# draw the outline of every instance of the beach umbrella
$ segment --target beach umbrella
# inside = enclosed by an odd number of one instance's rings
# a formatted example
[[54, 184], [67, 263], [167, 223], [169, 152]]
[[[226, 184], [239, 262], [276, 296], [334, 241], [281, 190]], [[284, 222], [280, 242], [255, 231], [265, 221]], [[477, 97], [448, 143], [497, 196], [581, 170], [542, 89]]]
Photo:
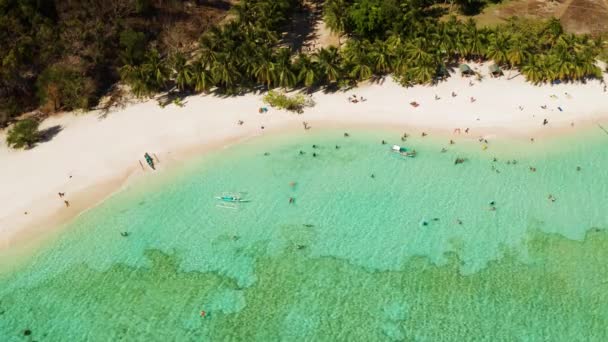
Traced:
[[465, 76], [473, 75], [474, 73], [472, 69], [466, 64], [460, 64], [459, 69], [461, 73], [461, 75]]
[[502, 76], [503, 75], [503, 71], [495, 64], [493, 64], [488, 67], [490, 74], [494, 77]]

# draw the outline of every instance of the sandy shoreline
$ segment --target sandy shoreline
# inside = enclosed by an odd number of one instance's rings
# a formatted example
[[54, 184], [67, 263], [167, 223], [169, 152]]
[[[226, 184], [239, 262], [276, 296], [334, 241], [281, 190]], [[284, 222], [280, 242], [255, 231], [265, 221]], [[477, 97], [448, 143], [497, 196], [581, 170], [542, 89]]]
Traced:
[[[485, 136], [513, 136], [527, 139], [546, 134], [561, 134], [574, 123], [576, 129], [608, 118], [608, 95], [598, 81], [581, 84], [564, 84], [538, 87], [525, 82], [521, 75], [508, 81], [508, 73], [500, 79], [485, 78], [480, 82], [472, 78], [453, 77], [434, 87], [422, 86], [403, 88], [388, 78], [381, 84], [371, 84], [344, 92], [328, 94], [318, 92], [311, 95], [317, 104], [300, 115], [271, 109], [265, 114], [259, 114], [257, 109], [264, 105], [260, 94], [223, 98], [209, 95], [188, 97], [183, 108], [172, 105], [162, 108], [153, 100], [131, 105], [111, 113], [102, 120], [96, 112], [78, 115], [68, 113], [47, 119], [40, 128], [60, 126], [62, 130], [56, 137], [28, 151], [9, 150], [4, 143], [0, 148], [2, 188], [0, 195], [0, 250], [32, 239], [96, 204], [128, 183], [130, 179], [152, 172], [142, 171], [138, 162], [145, 152], [155, 153], [161, 161], [159, 171], [195, 154], [260, 135], [288, 129], [302, 129], [302, 121], [308, 122], [313, 129], [327, 127], [382, 126], [432, 132], [440, 132], [450, 136], [455, 128], [461, 128], [462, 134], [454, 136], [458, 139]], [[349, 103], [347, 99], [352, 94], [364, 97], [366, 102]], [[66, 207], [57, 192], [65, 192], [71, 207]], [[421, 105], [415, 108], [409, 104], [413, 100]], [[0, 139], [4, 141], [5, 132], [0, 132]], [[478, 70], [485, 71], [486, 67], [480, 66]], [[470, 129], [469, 134], [463, 133], [466, 128]], [[240, 120], [244, 121], [243, 125], [236, 124]], [[543, 127], [543, 119], [549, 120]]]

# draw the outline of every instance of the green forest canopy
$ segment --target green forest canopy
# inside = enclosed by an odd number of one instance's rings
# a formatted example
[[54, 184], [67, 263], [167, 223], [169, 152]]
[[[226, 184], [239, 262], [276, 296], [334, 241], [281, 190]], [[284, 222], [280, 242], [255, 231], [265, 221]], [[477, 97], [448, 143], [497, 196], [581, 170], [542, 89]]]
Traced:
[[[602, 72], [595, 63], [598, 56], [605, 56], [606, 43], [601, 37], [579, 36], [564, 32], [558, 20], [532, 22], [514, 19], [496, 28], [480, 28], [471, 20], [463, 22], [446, 15], [450, 6], [443, 0], [325, 0], [323, 16], [330, 29], [347, 38], [343, 46], [323, 48], [308, 55], [295, 50], [280, 38], [292, 15], [303, 8], [300, 0], [241, 0], [233, 7], [234, 19], [211, 27], [200, 27], [198, 43], [191, 49], [177, 48], [158, 39], [163, 32], [162, 14], [190, 11], [181, 1], [134, 0], [130, 1], [81, 1], [71, 6], [72, 1], [0, 0], [0, 43], [4, 48], [0, 52], [0, 124], [16, 114], [37, 107], [49, 111], [90, 107], [116, 81], [120, 80], [131, 86], [134, 95], [145, 96], [175, 88], [187, 92], [216, 91], [229, 94], [239, 93], [258, 87], [311, 88], [325, 86], [337, 87], [391, 74], [403, 85], [436, 82], [462, 60], [492, 60], [502, 68], [518, 68], [530, 82], [572, 81], [600, 77]], [[451, 1], [465, 13], [484, 7], [486, 1]]]

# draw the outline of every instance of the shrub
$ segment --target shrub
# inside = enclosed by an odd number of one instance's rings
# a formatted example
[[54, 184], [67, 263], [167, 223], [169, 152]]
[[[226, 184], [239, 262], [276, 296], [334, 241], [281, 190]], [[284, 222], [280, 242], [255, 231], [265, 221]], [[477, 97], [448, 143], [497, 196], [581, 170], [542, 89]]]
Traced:
[[25, 147], [30, 148], [38, 141], [39, 137], [38, 129], [39, 123], [37, 120], [29, 118], [18, 122], [8, 131], [6, 140], [9, 147], [16, 148], [21, 148]]
[[79, 109], [87, 109], [95, 90], [94, 84], [92, 80], [71, 67], [60, 65], [54, 65], [49, 67], [41, 74], [36, 83], [38, 96], [40, 103], [45, 111], [53, 112], [62, 109], [68, 110]]
[[281, 109], [285, 109], [290, 111], [294, 111], [299, 113], [303, 112], [304, 107], [310, 107], [314, 105], [314, 102], [309, 98], [301, 94], [297, 94], [292, 96], [289, 96], [285, 94], [274, 91], [270, 91], [264, 96], [263, 101], [273, 107]]

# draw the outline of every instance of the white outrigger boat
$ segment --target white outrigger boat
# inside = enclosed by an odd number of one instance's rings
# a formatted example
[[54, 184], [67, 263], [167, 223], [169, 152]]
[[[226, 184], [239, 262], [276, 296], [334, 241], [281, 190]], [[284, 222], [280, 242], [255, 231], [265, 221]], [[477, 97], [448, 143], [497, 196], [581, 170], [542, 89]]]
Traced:
[[391, 151], [392, 151], [406, 157], [415, 157], [416, 155], [416, 151], [414, 150], [408, 151], [408, 149], [404, 147], [402, 147], [398, 145], [393, 145], [391, 149]]
[[220, 207], [234, 209], [236, 209], [239, 203], [244, 203], [249, 202], [251, 201], [243, 198], [243, 193], [238, 192], [234, 193], [225, 192], [220, 195], [215, 197], [215, 199], [216, 199], [221, 202], [221, 203], [216, 206]]

